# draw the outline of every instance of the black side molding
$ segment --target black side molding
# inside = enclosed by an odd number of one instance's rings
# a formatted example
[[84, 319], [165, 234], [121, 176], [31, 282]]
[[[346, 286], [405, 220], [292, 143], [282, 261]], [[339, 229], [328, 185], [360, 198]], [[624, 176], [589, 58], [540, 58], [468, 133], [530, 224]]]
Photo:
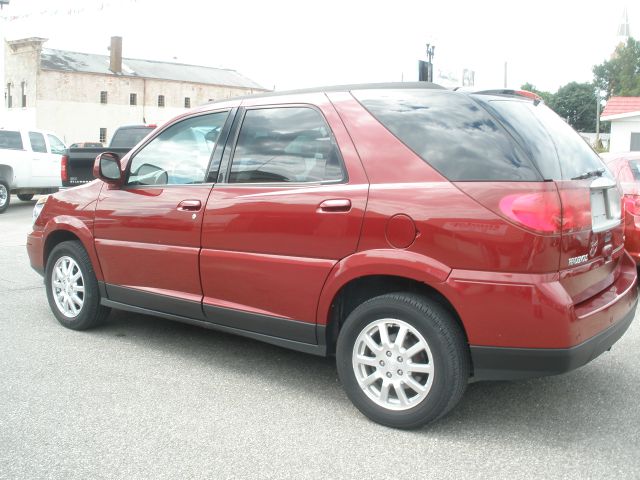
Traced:
[[325, 326], [309, 323], [208, 305], [146, 292], [135, 289], [98, 282], [102, 305], [122, 310], [154, 316], [243, 336], [282, 347], [321, 356], [326, 356], [325, 333]]
[[540, 349], [470, 346], [474, 374], [470, 381], [493, 380], [511, 380], [560, 374], [568, 372], [586, 364], [611, 348], [613, 344], [619, 340], [629, 327], [635, 315], [637, 300], [630, 311], [616, 323], [593, 337], [578, 345], [567, 349]]

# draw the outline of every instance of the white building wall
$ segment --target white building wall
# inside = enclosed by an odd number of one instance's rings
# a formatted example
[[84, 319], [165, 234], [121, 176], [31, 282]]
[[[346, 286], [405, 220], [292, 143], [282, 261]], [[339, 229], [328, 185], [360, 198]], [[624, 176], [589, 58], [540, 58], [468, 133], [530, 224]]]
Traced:
[[[100, 128], [107, 128], [107, 145], [118, 126], [130, 124], [162, 124], [179, 114], [185, 112], [185, 97], [190, 98], [192, 108], [206, 103], [210, 100], [221, 100], [234, 96], [248, 94], [251, 90], [246, 89], [150, 79], [145, 79], [111, 75], [84, 74], [73, 72], [64, 72], [41, 70], [38, 82], [36, 127], [57, 132], [68, 144], [78, 142], [99, 141]], [[100, 91], [107, 91], [107, 104], [100, 104]], [[130, 93], [137, 94], [137, 106], [130, 105]], [[158, 107], [158, 95], [164, 95], [165, 107]]]
[[[4, 59], [5, 73], [3, 86], [4, 96], [4, 107], [1, 111], [0, 126], [7, 128], [34, 128], [36, 124], [37, 73], [42, 45], [42, 39], [27, 39], [22, 41], [5, 44], [5, 55]], [[23, 84], [26, 98], [26, 107], [22, 107]], [[8, 96], [11, 91], [12, 106], [8, 109]]]
[[610, 152], [629, 152], [630, 150], [631, 132], [640, 133], [640, 115], [632, 117], [611, 121]]

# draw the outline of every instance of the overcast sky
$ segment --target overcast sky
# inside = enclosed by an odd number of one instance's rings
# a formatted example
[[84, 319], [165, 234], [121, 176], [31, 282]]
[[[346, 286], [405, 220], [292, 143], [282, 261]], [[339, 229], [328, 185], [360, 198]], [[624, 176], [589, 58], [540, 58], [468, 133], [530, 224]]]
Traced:
[[615, 46], [617, 29], [624, 7], [628, 8], [632, 36], [640, 37], [640, 1], [549, 1], [527, 2], [499, 1], [363, 1], [240, 1], [79, 0], [12, 0], [0, 13], [4, 19], [0, 28], [7, 39], [37, 36], [48, 38], [45, 47], [106, 54], [110, 36], [123, 35], [123, 57], [174, 61], [235, 69], [267, 88], [285, 89], [348, 83], [417, 80], [417, 59], [424, 58], [425, 42], [436, 44], [434, 63], [436, 69], [459, 71], [466, 67], [476, 71], [476, 85], [481, 87], [502, 86], [504, 62], [508, 62], [508, 87], [518, 87], [525, 82], [531, 82], [539, 88], [553, 91], [569, 81], [591, 81], [593, 65], [609, 57]]

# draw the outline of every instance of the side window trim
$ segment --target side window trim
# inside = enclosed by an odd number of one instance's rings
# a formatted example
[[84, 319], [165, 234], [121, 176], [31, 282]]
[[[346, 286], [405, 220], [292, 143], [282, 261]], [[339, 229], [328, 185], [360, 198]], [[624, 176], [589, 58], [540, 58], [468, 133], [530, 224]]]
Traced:
[[[212, 184], [217, 182], [219, 173], [221, 171], [224, 152], [234, 124], [235, 120], [238, 115], [238, 107], [234, 107], [229, 111], [226, 119], [215, 147], [210, 158], [207, 168], [207, 176], [204, 183]], [[216, 164], [219, 166], [216, 170], [211, 170]]]
[[[227, 142], [220, 169], [220, 174], [218, 178], [218, 183], [223, 183], [227, 186], [236, 186], [241, 187], [261, 185], [275, 186], [316, 185], [347, 184], [349, 181], [349, 175], [337, 141], [332, 129], [322, 111], [316, 106], [312, 104], [273, 104], [269, 105], [261, 105], [245, 107], [241, 107], [236, 117], [231, 135], [230, 136], [231, 141]], [[331, 180], [319, 182], [272, 182], [230, 183], [229, 178], [241, 129], [247, 112], [252, 110], [281, 109], [284, 108], [308, 108], [317, 112], [328, 131], [335, 147], [342, 173], [342, 178], [338, 180]]]
[[[134, 158], [150, 144], [167, 130], [175, 125], [184, 121], [203, 116], [220, 113], [227, 113], [221, 136], [228, 124], [230, 115], [235, 108], [233, 108], [227, 108], [203, 112], [183, 117], [176, 121], [166, 125], [157, 131], [154, 135], [141, 145], [136, 151], [132, 153], [127, 163], [125, 174], [126, 179], [122, 187], [123, 189], [132, 188], [140, 188], [140, 185], [128, 185]], [[209, 179], [209, 174], [212, 163], [211, 163], [222, 142], [219, 138], [210, 156], [205, 170], [206, 174], [203, 182], [196, 184], [189, 184], [189, 186], [200, 186], [204, 185], [210, 187], [212, 183]], [[160, 185], [145, 185], [144, 188], [155, 187], [164, 188], [178, 186], [184, 186], [184, 184], [164, 184]]]

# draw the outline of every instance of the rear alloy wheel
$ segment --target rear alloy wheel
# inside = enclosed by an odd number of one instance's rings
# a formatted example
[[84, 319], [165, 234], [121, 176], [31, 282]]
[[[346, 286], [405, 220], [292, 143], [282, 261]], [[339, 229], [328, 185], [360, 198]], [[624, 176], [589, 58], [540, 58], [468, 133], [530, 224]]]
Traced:
[[34, 194], [18, 194], [17, 196], [19, 200], [27, 202], [32, 200], [34, 196]]
[[3, 181], [0, 181], [0, 213], [3, 213], [8, 207], [10, 203], [10, 193], [9, 188], [7, 183]]
[[68, 328], [76, 330], [84, 330], [102, 323], [107, 316], [110, 310], [100, 304], [100, 294], [97, 281], [89, 258], [87, 253], [79, 241], [67, 241], [59, 244], [53, 249], [47, 260], [45, 280], [47, 295], [51, 310], [62, 325]]
[[463, 332], [451, 314], [439, 304], [422, 296], [410, 293], [395, 293], [376, 297], [361, 304], [347, 318], [340, 332], [336, 351], [338, 372], [347, 394], [357, 408], [364, 414], [378, 423], [397, 428], [417, 428], [442, 417], [456, 405], [464, 393], [469, 375], [469, 355]]

